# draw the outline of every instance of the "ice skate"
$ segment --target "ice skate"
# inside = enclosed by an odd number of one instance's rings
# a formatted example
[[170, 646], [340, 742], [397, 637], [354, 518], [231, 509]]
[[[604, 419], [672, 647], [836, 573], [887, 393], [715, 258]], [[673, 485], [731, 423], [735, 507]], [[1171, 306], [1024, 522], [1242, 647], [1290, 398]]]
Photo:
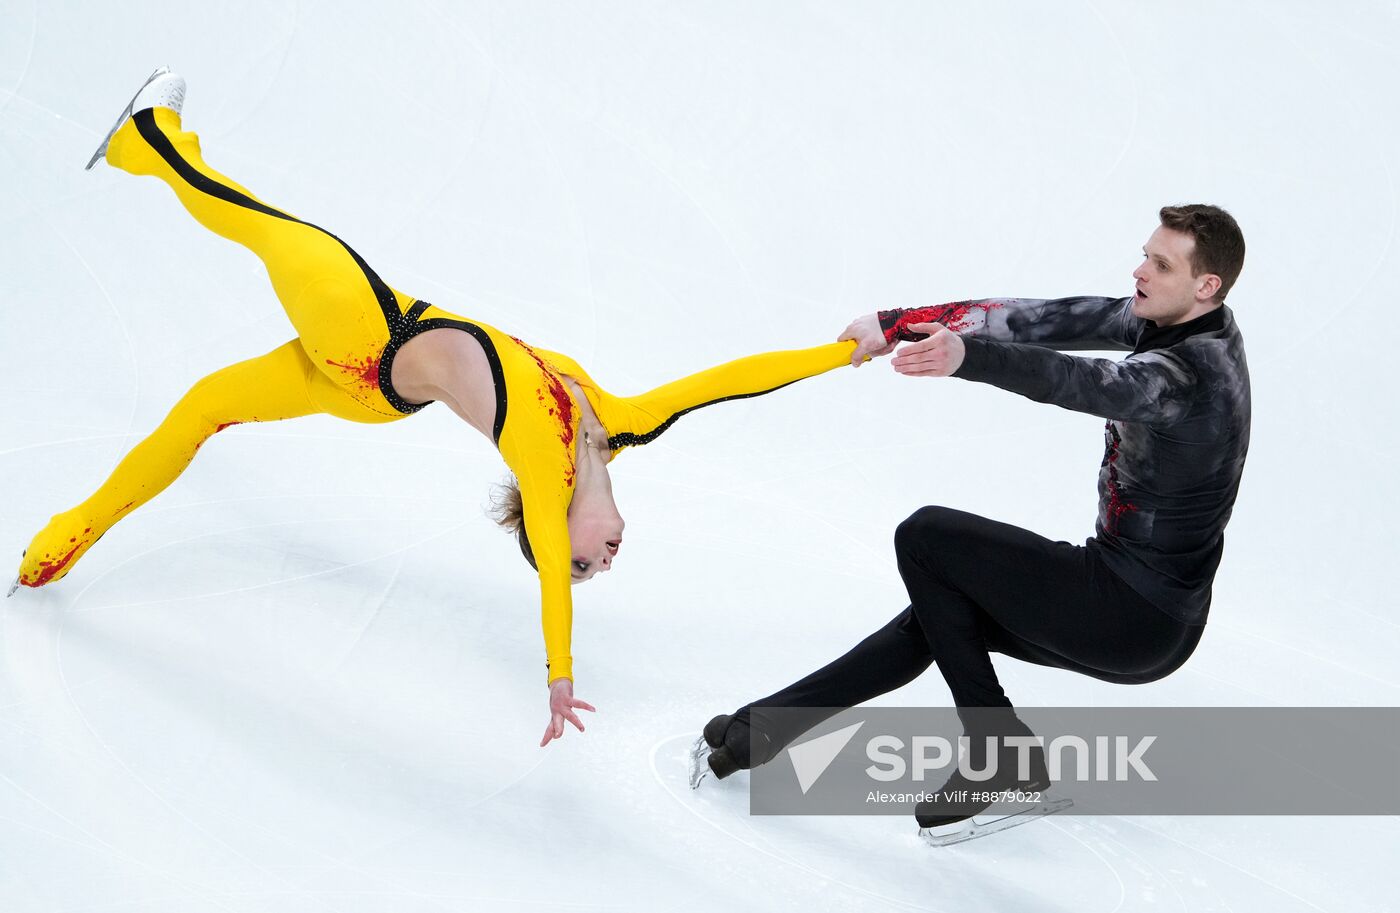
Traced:
[[733, 719], [731, 715], [722, 714], [713, 718], [704, 728], [701, 736], [697, 738], [690, 751], [689, 781], [692, 789], [697, 788], [706, 776], [713, 774], [716, 779], [724, 779], [744, 768], [733, 752], [733, 746], [726, 744], [726, 735]]
[[[17, 574], [14, 580], [8, 590], [6, 598], [8, 598], [14, 595], [20, 585], [20, 576]], [[23, 559], [27, 550], [21, 552], [21, 559]]]
[[[1022, 824], [1069, 806], [1070, 800], [1045, 800], [1042, 792], [1051, 786], [1042, 746], [1029, 747], [1023, 758], [1003, 741], [1008, 736], [1033, 737], [1033, 733], [1008, 710], [1005, 717], [995, 720], [991, 732], [980, 727], [969, 733], [966, 759], [974, 770], [987, 770], [989, 761], [995, 761], [995, 769], [987, 780], [971, 780], [961, 765], [952, 773], [933, 799], [918, 803], [915, 814], [922, 838], [934, 845], [947, 845], [972, 839]], [[997, 801], [1032, 803], [1030, 807], [980, 824], [974, 820], [994, 805]]]
[[711, 750], [723, 747], [725, 735], [733, 718], [731, 715], [722, 714], [713, 718], [706, 725], [702, 731], [702, 738]]
[[104, 157], [111, 139], [124, 123], [137, 111], [156, 106], [167, 107], [181, 113], [186, 87], [185, 80], [165, 65], [156, 69], [129, 102], [87, 164], [84, 170], [90, 170], [97, 161]]
[[937, 793], [937, 800], [920, 802], [916, 809], [915, 818], [921, 829], [931, 829], [965, 823], [982, 814], [995, 804], [992, 798], [986, 798], [989, 793], [1015, 797], [1015, 801], [1022, 801], [1021, 796], [1027, 797], [1024, 801], [1037, 801], [1044, 790], [1050, 786], [1049, 778], [1044, 773], [1043, 761], [1038, 767], [1033, 755], [1032, 764], [1033, 774], [1027, 779], [1021, 780], [999, 773], [986, 781], [974, 781], [967, 778], [960, 769], [949, 778]]
[[701, 783], [711, 772], [707, 762], [712, 750], [703, 735], [696, 738], [689, 752], [689, 760], [688, 781], [691, 789], [697, 789]]
[[1016, 827], [1071, 807], [1073, 803], [1069, 798], [1044, 798], [1039, 802], [1022, 810], [981, 822], [972, 817], [935, 826], [919, 828], [919, 837], [932, 846], [946, 846], [984, 837], [994, 833]]

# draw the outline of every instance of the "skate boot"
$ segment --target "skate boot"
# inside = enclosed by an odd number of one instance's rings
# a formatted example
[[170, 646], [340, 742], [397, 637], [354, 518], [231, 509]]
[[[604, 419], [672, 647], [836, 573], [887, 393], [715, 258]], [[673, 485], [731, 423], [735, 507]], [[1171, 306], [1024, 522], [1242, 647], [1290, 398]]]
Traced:
[[135, 112], [157, 106], [170, 108], [181, 114], [186, 88], [185, 80], [165, 65], [155, 70], [129, 102], [87, 164], [84, 170], [90, 170], [99, 159], [104, 157], [110, 142], [117, 131]]
[[[1029, 750], [1029, 778], [1023, 779], [1017, 778], [1017, 753], [1013, 750], [998, 751], [997, 772], [987, 780], [972, 780], [965, 776], [961, 769], [953, 773], [939, 790], [940, 802], [921, 802], [916, 811], [916, 820], [921, 828], [934, 828], [963, 822], [985, 811], [995, 803], [990, 799], [976, 798], [979, 794], [1021, 791], [1025, 793], [1041, 791], [1050, 785], [1042, 748], [1037, 747]], [[984, 769], [985, 763], [978, 759], [972, 762], [973, 769]]]
[[689, 754], [689, 784], [692, 789], [697, 789], [704, 778], [713, 772], [708, 760], [716, 750], [724, 749], [723, 739], [732, 719], [730, 715], [722, 715], [714, 717], [703, 729], [702, 734], [694, 741]]
[[697, 740], [693, 754], [692, 778], [696, 786], [708, 774], [713, 774], [716, 779], [722, 780], [742, 770], [747, 770], [771, 760], [777, 752], [770, 737], [766, 733], [753, 731], [748, 713], [742, 711], [732, 716], [724, 715], [715, 717], [705, 728], [703, 735]]
[[697, 788], [706, 776], [712, 775], [721, 780], [743, 769], [747, 769], [749, 728], [746, 720], [735, 721], [734, 716], [722, 714], [713, 718], [706, 726], [691, 748], [689, 778], [691, 789]]
[[[1031, 730], [1013, 716], [1008, 723], [991, 730], [970, 730], [967, 762], [971, 770], [984, 771], [989, 763], [987, 737], [996, 735], [995, 774], [986, 780], [972, 780], [964, 774], [961, 766], [948, 779], [936, 794], [937, 800], [918, 803], [915, 815], [923, 839], [932, 845], [943, 846], [972, 839], [1022, 824], [1069, 807], [1073, 803], [1068, 799], [1046, 799], [1042, 794], [1051, 784], [1042, 749], [1039, 745], [1025, 749], [1007, 745], [1001, 740], [1008, 736], [1033, 736]], [[1028, 807], [981, 825], [973, 819], [1001, 801], [1029, 803]], [[1026, 772], [1023, 777], [1018, 766], [1023, 752], [1027, 759]]]
[[730, 715], [722, 714], [713, 718], [704, 728], [702, 732], [703, 739], [710, 749], [718, 749], [724, 746], [724, 736], [734, 718]]
[[[94, 529], [95, 525], [75, 509], [52, 517], [46, 527], [35, 536], [24, 553], [15, 586], [37, 588], [63, 578], [72, 567], [105, 533], [105, 528]], [[33, 558], [27, 557], [30, 552], [35, 553]]]

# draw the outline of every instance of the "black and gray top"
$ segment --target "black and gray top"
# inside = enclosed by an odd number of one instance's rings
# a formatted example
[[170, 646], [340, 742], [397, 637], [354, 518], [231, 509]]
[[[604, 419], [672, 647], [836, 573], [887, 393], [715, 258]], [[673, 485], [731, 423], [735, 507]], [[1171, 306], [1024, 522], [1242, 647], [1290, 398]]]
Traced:
[[[962, 335], [967, 356], [954, 376], [997, 386], [1036, 400], [1105, 418], [1105, 450], [1099, 473], [1099, 510], [1095, 536], [1086, 542], [1115, 573], [1156, 606], [1184, 623], [1205, 623], [1213, 579], [1223, 551], [1223, 533], [1235, 502], [1248, 447], [1251, 411], [1249, 378], [1243, 343], [1230, 308], [1223, 306], [1181, 325], [1163, 327], [1132, 315], [1132, 298], [1075, 297], [1058, 299], [988, 299], [879, 313], [888, 341], [925, 339], [908, 326], [935, 321]], [[1131, 350], [1123, 360], [1067, 356], [1061, 350]]]

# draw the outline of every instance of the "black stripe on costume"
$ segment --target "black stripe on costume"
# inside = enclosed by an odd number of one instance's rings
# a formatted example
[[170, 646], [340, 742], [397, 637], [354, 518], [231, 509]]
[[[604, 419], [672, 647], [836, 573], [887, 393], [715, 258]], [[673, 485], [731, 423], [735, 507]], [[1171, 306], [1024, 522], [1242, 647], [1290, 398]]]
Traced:
[[610, 450], [618, 450], [624, 447], [644, 445], [650, 443], [671, 427], [679, 418], [693, 411], [719, 403], [765, 395], [796, 382], [791, 381], [765, 390], [731, 395], [692, 406], [675, 413], [654, 429], [641, 435], [628, 432], [611, 435], [608, 440]]
[[[360, 256], [357, 252], [337, 236], [323, 228], [272, 208], [196, 170], [180, 154], [155, 122], [154, 108], [146, 108], [132, 115], [139, 133], [185, 182], [195, 189], [214, 197], [268, 216], [282, 219], [320, 231], [333, 239], [345, 249], [362, 271], [382, 311], [391, 340], [404, 328], [405, 320], [399, 311], [397, 301], [391, 289]], [[381, 360], [379, 376], [380, 387], [389, 401], [399, 412], [414, 413], [423, 406], [408, 403], [395, 394], [391, 395], [391, 388], [388, 384], [388, 363]]]
[[[498, 445], [506, 420], [507, 400], [504, 373], [497, 351], [486, 331], [476, 325], [466, 321], [447, 318], [433, 318], [404, 324], [399, 331], [392, 335], [381, 356], [380, 364], [381, 392], [399, 411], [412, 412], [421, 409], [429, 403], [414, 404], [405, 402], [393, 388], [390, 379], [393, 359], [401, 346], [419, 334], [435, 328], [455, 328], [469, 333], [481, 344], [490, 366], [496, 398], [496, 413], [493, 425], [493, 441]], [[408, 313], [416, 316], [431, 305], [418, 301]]]

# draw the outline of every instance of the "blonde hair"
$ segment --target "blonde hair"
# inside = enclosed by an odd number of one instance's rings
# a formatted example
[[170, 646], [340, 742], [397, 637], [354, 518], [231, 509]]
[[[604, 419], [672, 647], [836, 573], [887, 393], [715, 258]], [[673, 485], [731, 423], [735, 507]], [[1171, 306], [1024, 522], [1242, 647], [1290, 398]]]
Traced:
[[512, 476], [508, 481], [495, 487], [492, 494], [492, 506], [490, 512], [493, 520], [504, 529], [515, 536], [522, 554], [531, 567], [538, 570], [535, 558], [527, 535], [524, 516], [523, 502], [517, 480]]

